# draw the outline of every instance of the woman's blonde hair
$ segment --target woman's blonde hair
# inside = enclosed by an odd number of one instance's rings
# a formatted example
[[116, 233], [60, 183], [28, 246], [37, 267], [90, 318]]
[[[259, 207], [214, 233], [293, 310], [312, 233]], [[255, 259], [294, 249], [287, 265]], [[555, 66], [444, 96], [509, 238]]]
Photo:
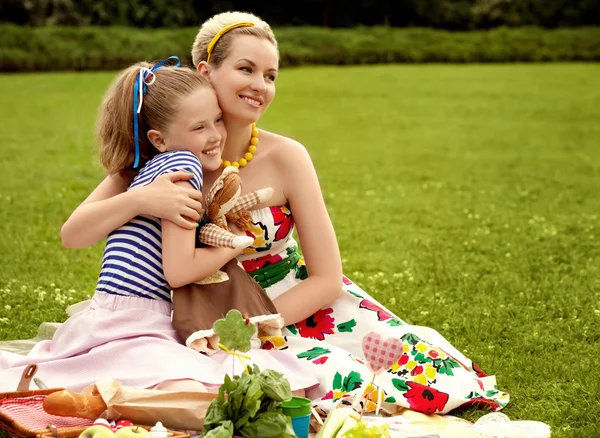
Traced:
[[225, 12], [216, 15], [204, 22], [199, 31], [192, 46], [192, 58], [194, 66], [197, 68], [200, 62], [207, 60], [208, 56], [207, 48], [215, 35], [222, 29], [233, 24], [243, 22], [250, 22], [255, 25], [251, 27], [241, 27], [230, 30], [221, 37], [215, 45], [210, 57], [210, 64], [217, 68], [229, 54], [233, 38], [237, 35], [252, 35], [270, 41], [277, 48], [277, 41], [271, 28], [267, 23], [258, 17], [250, 13], [242, 12]]
[[[133, 106], [134, 83], [139, 80], [139, 73], [142, 68], [152, 69], [153, 65], [147, 62], [140, 62], [122, 71], [107, 91], [100, 107], [97, 125], [101, 164], [111, 175], [119, 173], [130, 177], [138, 173], [133, 168], [135, 156], [133, 119], [134, 115]], [[179, 102], [196, 90], [203, 87], [211, 88], [210, 83], [195, 71], [186, 67], [161, 67], [154, 71], [155, 79], [152, 84], [147, 85], [138, 119], [139, 129], [140, 167], [158, 152], [147, 138], [147, 130], [154, 129], [164, 131], [176, 116], [179, 109]]]

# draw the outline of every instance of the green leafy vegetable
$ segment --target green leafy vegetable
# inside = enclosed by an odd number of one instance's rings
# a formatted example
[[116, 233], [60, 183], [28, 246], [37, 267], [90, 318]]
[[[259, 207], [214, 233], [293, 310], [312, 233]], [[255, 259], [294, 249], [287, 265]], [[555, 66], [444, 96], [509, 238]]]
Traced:
[[210, 404], [205, 417], [204, 422], [204, 430], [207, 431], [215, 428], [224, 423], [228, 418], [225, 404], [226, 403], [218, 399], [214, 399]]
[[292, 396], [292, 395], [289, 383], [282, 374], [276, 371], [268, 369], [259, 374], [258, 378], [262, 391], [269, 397], [274, 400], [280, 401], [289, 400]]
[[232, 438], [234, 432], [233, 425], [231, 421], [225, 421], [222, 425], [210, 431], [203, 436], [206, 438]]
[[240, 430], [242, 436], [249, 438], [260, 438], [281, 437], [287, 428], [288, 418], [281, 413], [275, 412], [264, 412], [257, 415], [252, 421], [245, 424]]
[[212, 401], [207, 411], [204, 423], [203, 438], [230, 438], [237, 434], [247, 438], [291, 438], [295, 436], [290, 419], [284, 414], [281, 406], [283, 401], [291, 398], [291, 391], [288, 380], [280, 373], [270, 370], [261, 371], [256, 365], [247, 372], [232, 378], [225, 376], [224, 381], [219, 390], [219, 397]]

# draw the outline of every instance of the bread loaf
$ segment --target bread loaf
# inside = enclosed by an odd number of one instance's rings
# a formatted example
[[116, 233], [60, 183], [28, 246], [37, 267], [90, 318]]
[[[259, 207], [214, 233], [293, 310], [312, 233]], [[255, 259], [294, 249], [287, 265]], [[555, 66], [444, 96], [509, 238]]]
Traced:
[[108, 408], [100, 395], [82, 394], [67, 390], [62, 390], [50, 394], [43, 400], [43, 408], [48, 414], [62, 416], [77, 417], [91, 419], [96, 419]]

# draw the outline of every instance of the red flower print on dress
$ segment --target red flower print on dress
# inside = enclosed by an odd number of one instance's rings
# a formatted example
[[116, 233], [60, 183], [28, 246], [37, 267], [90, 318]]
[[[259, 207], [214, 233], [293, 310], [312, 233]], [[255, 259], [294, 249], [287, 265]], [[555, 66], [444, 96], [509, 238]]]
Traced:
[[477, 376], [478, 377], [483, 378], [489, 376], [474, 362], [472, 362], [472, 366], [473, 370]]
[[415, 376], [421, 374], [424, 370], [423, 366], [421, 365], [419, 365], [417, 366], [411, 370], [410, 374], [411, 376]]
[[326, 363], [329, 357], [327, 356], [322, 356], [324, 357], [320, 357], [314, 360], [313, 359], [313, 363], [318, 365]]
[[318, 339], [322, 341], [325, 339], [325, 335], [334, 334], [334, 318], [328, 315], [333, 312], [333, 308], [326, 308], [318, 311], [307, 319], [296, 324], [296, 327], [299, 331], [301, 337]]
[[490, 407], [493, 411], [497, 411], [501, 409], [501, 405], [491, 400], [484, 397], [477, 397], [469, 400], [461, 405], [460, 407], [464, 407], [471, 406], [479, 408], [483, 408]]
[[345, 276], [346, 275], [342, 275], [342, 280], [344, 285], [348, 286], [352, 284], [352, 281]]
[[274, 240], [276, 242], [285, 239], [290, 233], [294, 225], [294, 221], [292, 217], [291, 212], [287, 207], [283, 206], [282, 207], [272, 206], [270, 209], [273, 217], [274, 225], [278, 227]]
[[436, 412], [442, 412], [449, 398], [448, 394], [436, 390], [428, 386], [413, 382], [406, 382], [406, 385], [410, 388], [407, 392], [403, 394], [407, 400], [412, 410], [429, 414], [432, 414]]
[[404, 353], [400, 358], [398, 362], [399, 365], [402, 366], [406, 365], [408, 362], [410, 358], [408, 354]]
[[325, 394], [321, 399], [322, 400], [332, 400], [336, 401], [340, 399], [349, 397], [352, 395], [351, 394], [338, 390], [331, 390]]
[[268, 255], [270, 256], [265, 256], [257, 259], [253, 259], [241, 262], [245, 271], [250, 273], [267, 266], [278, 262], [282, 260], [282, 257], [278, 255]]
[[379, 321], [386, 321], [395, 317], [391, 314], [386, 311], [379, 306], [367, 299], [364, 299], [360, 302], [359, 307], [362, 308], [377, 312], [378, 317]]
[[475, 380], [477, 381], [475, 382], [477, 382], [479, 386], [482, 391], [485, 391], [485, 388], [481, 380], [479, 378]]

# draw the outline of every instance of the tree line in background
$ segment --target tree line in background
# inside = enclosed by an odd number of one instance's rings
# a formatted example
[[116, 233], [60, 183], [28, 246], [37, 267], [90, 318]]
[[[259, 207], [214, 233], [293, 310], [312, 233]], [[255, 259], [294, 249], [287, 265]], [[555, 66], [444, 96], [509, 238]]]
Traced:
[[[355, 28], [330, 29], [312, 26], [308, 27], [275, 27], [274, 31], [279, 43], [280, 63], [282, 67], [320, 64], [343, 65], [387, 63], [411, 63], [536, 62], [579, 61], [600, 62], [600, 27], [545, 29], [537, 27], [502, 28], [459, 32], [425, 28], [403, 28], [379, 26]], [[107, 27], [91, 26], [74, 27], [68, 26], [53, 26], [35, 27], [0, 24], [0, 72], [86, 70], [119, 70], [140, 60], [159, 60], [171, 55], [178, 55], [185, 64], [191, 65], [190, 52], [192, 42], [197, 32], [198, 27], [150, 29], [116, 26]]]
[[449, 30], [487, 29], [502, 26], [539, 26], [549, 28], [599, 25], [600, 21], [600, 0], [352, 0], [254, 1], [216, 0], [211, 1], [183, 0], [1, 0], [0, 5], [0, 21], [29, 26], [64, 25], [80, 26], [97, 25], [111, 25], [160, 28], [172, 28], [198, 25], [214, 14], [230, 10], [252, 11], [274, 26], [307, 25], [337, 28], [345, 27], [381, 25], [399, 27], [430, 27]]

